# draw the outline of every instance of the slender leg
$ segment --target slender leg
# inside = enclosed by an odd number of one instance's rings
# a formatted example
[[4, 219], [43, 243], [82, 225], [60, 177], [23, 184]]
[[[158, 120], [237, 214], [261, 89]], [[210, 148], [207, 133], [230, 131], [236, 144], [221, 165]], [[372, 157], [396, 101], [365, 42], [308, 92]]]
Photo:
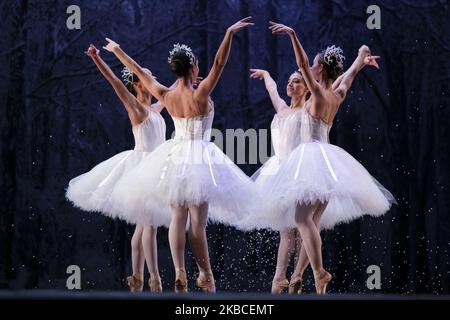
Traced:
[[208, 213], [208, 204], [206, 203], [199, 206], [189, 206], [190, 218], [190, 226], [189, 239], [192, 251], [196, 259], [199, 270], [199, 276], [197, 279], [196, 284], [206, 292], [214, 292], [216, 291], [214, 279], [210, 263], [206, 233], [206, 228]]
[[319, 229], [314, 222], [313, 218], [318, 210], [322, 209], [320, 202], [311, 205], [301, 204], [297, 205], [295, 219], [302, 238], [306, 253], [313, 269], [316, 285], [316, 292], [320, 294], [325, 293], [327, 284], [331, 279], [331, 275], [323, 269], [322, 255], [321, 250], [322, 243]]
[[145, 258], [150, 275], [149, 284], [150, 290], [153, 292], [162, 292], [162, 286], [158, 268], [157, 240], [157, 227], [151, 226], [145, 226], [142, 237], [142, 242]]
[[281, 294], [284, 290], [288, 288], [289, 283], [286, 278], [286, 274], [289, 262], [292, 254], [295, 247], [295, 234], [291, 229], [286, 229], [280, 232], [280, 241], [278, 249], [277, 264], [275, 274], [272, 283], [271, 294]]
[[[295, 294], [301, 293], [301, 286], [302, 282], [303, 274], [309, 264], [309, 260], [304, 246], [300, 236], [299, 238], [300, 246], [300, 251], [294, 272], [292, 275], [290, 285], [289, 292]], [[319, 205], [313, 216], [313, 222], [320, 231], [320, 220], [324, 211], [326, 207], [327, 203], [319, 204]]]
[[169, 228], [169, 242], [173, 261], [175, 270], [175, 292], [187, 292], [187, 277], [185, 267], [185, 250], [186, 234], [185, 229], [188, 217], [188, 211], [187, 207], [172, 207], [172, 217], [171, 222]]
[[142, 240], [141, 242], [143, 231], [143, 225], [137, 225], [134, 232], [131, 242], [132, 260], [132, 272], [133, 272], [132, 276], [127, 277], [127, 282], [131, 292], [141, 292], [143, 289], [143, 284], [144, 268], [145, 260], [144, 251], [142, 245]]

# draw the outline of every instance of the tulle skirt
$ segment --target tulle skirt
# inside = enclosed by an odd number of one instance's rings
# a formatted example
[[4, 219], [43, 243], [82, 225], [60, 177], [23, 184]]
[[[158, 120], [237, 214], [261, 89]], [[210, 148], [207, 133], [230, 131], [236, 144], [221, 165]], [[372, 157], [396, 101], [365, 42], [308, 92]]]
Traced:
[[120, 153], [100, 163], [88, 172], [74, 178], [69, 183], [66, 193], [66, 197], [75, 206], [83, 210], [93, 212], [99, 212], [109, 217], [121, 219], [133, 224], [153, 225], [158, 226], [163, 225], [168, 226], [170, 222], [169, 215], [169, 208], [156, 200], [156, 198], [154, 203], [148, 205], [148, 210], [152, 210], [160, 212], [156, 216], [161, 219], [149, 219], [154, 215], [149, 215], [142, 211], [133, 211], [133, 208], [125, 206], [113, 206], [112, 203], [118, 202], [112, 200], [112, 196], [116, 187], [120, 181], [142, 161], [150, 153], [139, 151], [129, 150]]
[[266, 228], [280, 231], [284, 229], [296, 227], [295, 220], [295, 208], [297, 204], [328, 203], [322, 217], [320, 225], [322, 229], [331, 229], [337, 224], [351, 221], [364, 215], [379, 216], [388, 211], [392, 203], [396, 203], [392, 194], [373, 178], [363, 166], [342, 148], [326, 143], [312, 142], [300, 145], [290, 153], [288, 157], [282, 161], [274, 157], [267, 161], [260, 170], [255, 173], [255, 182], [259, 195], [254, 207], [253, 213], [240, 224], [239, 228], [244, 230]]
[[210, 222], [216, 222], [234, 226], [250, 213], [255, 195], [253, 182], [212, 142], [201, 140], [173, 139], [167, 141], [145, 157], [125, 178], [118, 183], [112, 194], [113, 204], [116, 210], [121, 211], [125, 208], [137, 212], [146, 212], [151, 221], [163, 219], [159, 215], [168, 213], [160, 211], [151, 210], [154, 203], [162, 203], [168, 206], [197, 206], [208, 202], [208, 217]]

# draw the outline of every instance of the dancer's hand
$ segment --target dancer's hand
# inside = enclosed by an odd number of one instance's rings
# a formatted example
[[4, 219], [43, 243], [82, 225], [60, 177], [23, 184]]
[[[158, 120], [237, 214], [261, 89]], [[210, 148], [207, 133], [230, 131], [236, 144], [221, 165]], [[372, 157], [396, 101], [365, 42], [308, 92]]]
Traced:
[[373, 66], [378, 69], [379, 69], [379, 66], [376, 60], [380, 58], [380, 56], [372, 56], [369, 47], [365, 45], [364, 45], [360, 47], [358, 51], [358, 55], [363, 58], [363, 61], [365, 65]]
[[370, 48], [366, 45], [362, 45], [358, 50], [358, 55], [360, 56], [364, 56], [371, 55], [371, 53]]
[[272, 34], [286, 34], [291, 35], [295, 33], [293, 29], [285, 25], [271, 21], [269, 21], [270, 26], [269, 27], [270, 30], [271, 28]]
[[193, 82], [193, 87], [196, 88], [197, 88], [199, 84], [200, 84], [203, 79], [203, 77], [197, 77]]
[[249, 22], [252, 17], [250, 16], [249, 16], [237, 22], [231, 26], [227, 29], [227, 32], [231, 32], [229, 33], [233, 34], [249, 26], [250, 25], [254, 25], [254, 23]]
[[251, 75], [250, 73], [250, 77], [256, 79], [263, 80], [265, 75], [269, 74], [268, 73], [266, 70], [260, 69], [250, 69]]
[[364, 62], [366, 65], [373, 66], [378, 69], [379, 69], [379, 66], [376, 60], [380, 58], [380, 56], [368, 56], [364, 58]]
[[149, 76], [155, 80], [157, 80], [157, 77], [154, 75], [152, 73], [148, 68], [142, 68], [143, 73], [147, 74]]
[[103, 46], [103, 50], [104, 49], [110, 52], [113, 52], [115, 48], [121, 47], [120, 46], [120, 45], [112, 40], [108, 38], [105, 38], [107, 42], [108, 42], [106, 46]]
[[86, 55], [92, 58], [96, 57], [97, 56], [98, 56], [100, 51], [92, 44], [91, 43], [87, 51], [84, 52]]
[[146, 74], [150, 76], [154, 79], [155, 79], [156, 81], [157, 77], [153, 75], [151, 71], [147, 68], [142, 68], [142, 71]]

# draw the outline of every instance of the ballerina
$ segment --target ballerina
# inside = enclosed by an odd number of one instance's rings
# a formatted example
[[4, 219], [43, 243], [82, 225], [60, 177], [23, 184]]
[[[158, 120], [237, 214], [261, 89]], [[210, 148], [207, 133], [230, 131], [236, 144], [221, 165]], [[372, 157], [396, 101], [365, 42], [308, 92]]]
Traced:
[[[271, 124], [271, 132], [272, 142], [274, 149], [274, 154], [252, 177], [258, 187], [263, 188], [268, 175], [276, 174], [279, 165], [300, 142], [300, 135], [301, 116], [308, 90], [306, 84], [300, 72], [297, 70], [290, 75], [286, 88], [287, 95], [291, 98], [291, 102], [289, 106], [280, 96], [277, 90], [277, 85], [270, 75], [266, 70], [256, 69], [250, 69], [251, 73], [250, 77], [257, 79], [264, 80], [265, 85], [276, 113]], [[289, 282], [286, 277], [287, 268], [292, 255], [297, 258], [301, 244], [301, 240], [297, 232], [296, 228], [286, 228], [280, 232], [280, 239], [278, 250], [276, 271], [272, 283], [271, 293], [275, 294], [279, 294], [289, 287]], [[250, 229], [272, 225], [276, 222], [277, 216], [272, 214], [270, 216], [260, 217], [249, 216], [244, 223]], [[258, 215], [255, 211], [254, 215]]]
[[[310, 263], [313, 269], [317, 294], [326, 293], [326, 288], [332, 277], [323, 267], [321, 249], [320, 228], [331, 228], [338, 223], [347, 222], [366, 214], [377, 216], [384, 214], [395, 201], [391, 193], [380, 185], [361, 164], [341, 148], [330, 144], [328, 135], [334, 118], [350, 87], [358, 72], [366, 65], [378, 67], [377, 56], [371, 56], [368, 46], [362, 46], [359, 50], [358, 56], [352, 65], [334, 87], [333, 82], [342, 73], [344, 57], [340, 48], [332, 46], [316, 55], [313, 66], [309, 67], [308, 58], [292, 28], [270, 21], [272, 34], [289, 34], [294, 50], [297, 63], [312, 97], [306, 101], [302, 115], [300, 134], [301, 142], [280, 165], [276, 175], [268, 175], [263, 194], [265, 203], [259, 207], [262, 216], [270, 215], [270, 212], [278, 212], [278, 222], [271, 227], [277, 231], [289, 227], [298, 227], [302, 240], [302, 248], [293, 277], [290, 281], [296, 284], [292, 291], [301, 292], [301, 278], [304, 268]], [[295, 204], [295, 211], [289, 210]]]
[[[153, 77], [122, 51], [117, 43], [109, 39], [105, 49], [114, 53], [120, 61], [138, 75], [148, 90], [165, 105], [175, 124], [175, 138], [164, 143], [143, 162], [128, 174], [118, 194], [123, 196], [119, 202], [128, 201], [138, 209], [147, 207], [156, 197], [172, 208], [171, 221], [169, 229], [169, 240], [175, 271], [175, 292], [184, 292], [188, 290], [184, 256], [185, 252], [185, 229], [188, 213], [190, 215], [189, 240], [200, 273], [195, 284], [206, 292], [215, 292], [216, 288], [209, 258], [206, 234], [207, 219], [216, 222], [234, 225], [250, 210], [251, 201], [253, 194], [253, 183], [214, 143], [210, 142], [211, 129], [214, 113], [214, 105], [210, 97], [220, 77], [228, 58], [234, 34], [244, 28], [252, 24], [248, 16], [229, 27], [215, 57], [211, 70], [195, 91], [191, 90], [191, 83], [199, 73], [198, 60], [187, 45], [175, 45], [168, 58], [169, 66], [178, 78], [176, 89], [170, 90], [156, 81]], [[150, 215], [159, 213], [148, 211]]]
[[[74, 178], [70, 181], [65, 195], [75, 206], [87, 211], [101, 212], [107, 216], [114, 218], [118, 217], [130, 223], [137, 223], [135, 213], [124, 208], [118, 210], [111, 205], [110, 196], [115, 186], [125, 174], [143, 160], [147, 152], [150, 152], [165, 141], [165, 122], [160, 113], [164, 106], [159, 102], [151, 105], [152, 95], [143, 85], [139, 78], [126, 67], [122, 71], [122, 76], [124, 83], [116, 76], [100, 56], [99, 51], [92, 43], [85, 54], [89, 56], [114, 89], [126, 110], [131, 123], [135, 142], [134, 150], [124, 151], [102, 162], [86, 173]], [[151, 277], [148, 282], [151, 292], [162, 292], [161, 280], [158, 269], [157, 252], [157, 225], [168, 225], [170, 221], [159, 220], [159, 224], [151, 224], [147, 221], [141, 221], [137, 224], [131, 241], [132, 253], [132, 276], [127, 277], [128, 286], [133, 293], [143, 291], [144, 269], [145, 260]]]
[[[263, 80], [270, 97], [276, 113], [271, 124], [271, 133], [274, 150], [275, 155], [268, 160], [252, 177], [256, 184], [260, 188], [268, 188], [264, 184], [267, 182], [266, 177], [277, 173], [281, 161], [287, 157], [291, 151], [300, 144], [300, 130], [304, 103], [309, 91], [301, 74], [298, 70], [291, 74], [286, 87], [287, 95], [292, 99], [290, 106], [281, 98], [277, 90], [277, 85], [266, 70], [258, 69], [249, 69], [252, 73], [249, 77]], [[280, 240], [278, 248], [276, 271], [272, 282], [272, 286], [271, 290], [272, 294], [279, 294], [289, 288], [289, 293], [293, 293], [297, 291], [298, 280], [295, 274], [291, 277], [292, 281], [288, 281], [286, 276], [287, 268], [292, 255], [295, 261], [298, 261], [301, 245], [301, 239], [299, 236], [297, 228], [280, 228]], [[240, 229], [246, 230], [271, 227], [275, 229], [279, 219], [277, 215], [272, 213], [263, 217], [255, 211], [240, 224]], [[342, 79], [342, 75], [332, 84], [336, 89]], [[302, 258], [303, 264], [308, 262], [306, 256], [302, 253]], [[295, 206], [292, 206], [291, 216], [294, 214]]]

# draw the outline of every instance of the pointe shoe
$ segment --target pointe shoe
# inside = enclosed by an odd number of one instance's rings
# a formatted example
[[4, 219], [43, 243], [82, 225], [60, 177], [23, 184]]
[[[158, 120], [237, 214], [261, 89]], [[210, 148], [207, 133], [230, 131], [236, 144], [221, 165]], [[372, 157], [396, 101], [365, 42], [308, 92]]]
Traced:
[[151, 292], [161, 292], [163, 291], [162, 286], [161, 280], [158, 276], [157, 278], [150, 278], [148, 281], [149, 287]]
[[325, 294], [328, 283], [332, 280], [332, 275], [322, 268], [319, 272], [314, 272], [315, 283], [316, 291], [317, 294]]
[[142, 280], [138, 278], [134, 275], [127, 277], [127, 283], [129, 287], [131, 292], [142, 292], [143, 288], [143, 280]]
[[292, 276], [289, 283], [289, 294], [300, 294], [302, 289], [302, 283], [303, 281], [301, 276]]
[[210, 293], [214, 293], [216, 292], [215, 281], [212, 273], [207, 273], [209, 274], [200, 274], [198, 278], [196, 280], [196, 285], [204, 291], [202, 292]]
[[287, 279], [275, 280], [275, 279], [272, 281], [271, 294], [282, 294], [289, 286], [289, 282]]
[[186, 293], [188, 292], [188, 288], [187, 281], [186, 271], [182, 270], [179, 270], [180, 274], [178, 274], [176, 275], [176, 279], [174, 285], [174, 289], [175, 293]]

